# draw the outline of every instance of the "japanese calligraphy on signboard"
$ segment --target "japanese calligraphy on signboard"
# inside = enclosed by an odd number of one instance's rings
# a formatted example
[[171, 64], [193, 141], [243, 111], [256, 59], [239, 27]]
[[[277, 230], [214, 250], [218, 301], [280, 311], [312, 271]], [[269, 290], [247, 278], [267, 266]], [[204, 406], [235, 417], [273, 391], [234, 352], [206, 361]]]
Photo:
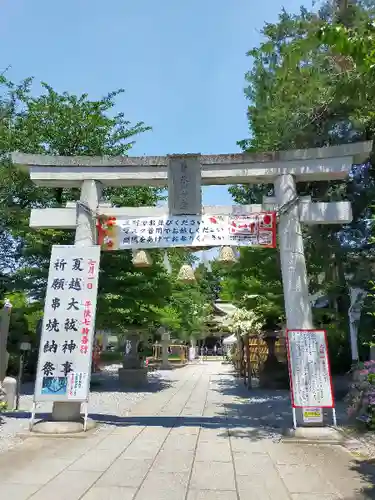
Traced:
[[91, 358], [95, 318], [100, 252], [100, 246], [83, 247], [69, 246], [53, 246], [51, 256], [39, 354], [37, 374], [34, 397], [34, 401], [84, 401], [88, 399], [91, 364]]
[[333, 408], [334, 404], [327, 347], [326, 332], [322, 330], [289, 330], [287, 333], [288, 357], [291, 389], [292, 405], [295, 408], [306, 408], [310, 407], [319, 408]]
[[146, 217], [120, 219], [110, 218], [100, 224], [99, 230], [100, 242], [105, 250], [110, 250], [142, 248], [195, 247], [230, 246], [258, 246], [276, 248], [276, 212], [263, 212], [240, 216], [217, 216], [213, 215], [193, 216], [182, 216]]

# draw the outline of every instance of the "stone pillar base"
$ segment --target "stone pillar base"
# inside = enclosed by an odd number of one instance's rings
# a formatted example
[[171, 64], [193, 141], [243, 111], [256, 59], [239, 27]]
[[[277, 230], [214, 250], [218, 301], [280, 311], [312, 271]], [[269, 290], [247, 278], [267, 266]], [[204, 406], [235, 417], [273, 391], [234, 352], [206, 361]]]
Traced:
[[344, 439], [343, 434], [336, 429], [332, 427], [323, 426], [325, 427], [297, 427], [297, 429], [285, 429], [283, 433], [284, 435], [282, 442], [306, 443], [307, 444], [339, 444], [343, 443]]
[[17, 382], [15, 378], [6, 376], [3, 382], [1, 387], [0, 383], [0, 401], [6, 402], [7, 406], [7, 410], [11, 411], [15, 409], [16, 404]]
[[[84, 432], [84, 422], [82, 417], [79, 421], [59, 421], [49, 420], [36, 422], [33, 427], [31, 432], [34, 434], [43, 435], [53, 435], [58, 436], [63, 435], [67, 436], [72, 435], [79, 434]], [[96, 422], [89, 418], [88, 417], [86, 424], [86, 431], [93, 430], [96, 426]]]
[[52, 416], [52, 420], [58, 422], [80, 422], [81, 418], [81, 402], [76, 402], [70, 401], [72, 402], [54, 402], [53, 405]]
[[147, 375], [148, 371], [146, 368], [130, 369], [124, 368], [120, 368], [118, 372], [120, 385], [124, 388], [137, 388], [147, 384]]

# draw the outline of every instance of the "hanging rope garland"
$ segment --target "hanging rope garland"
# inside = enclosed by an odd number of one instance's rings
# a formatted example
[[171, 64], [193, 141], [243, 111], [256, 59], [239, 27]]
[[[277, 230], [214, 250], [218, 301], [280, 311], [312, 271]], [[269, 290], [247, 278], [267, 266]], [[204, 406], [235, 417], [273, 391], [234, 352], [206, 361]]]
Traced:
[[152, 266], [153, 262], [152, 258], [147, 250], [139, 249], [133, 251], [133, 255], [132, 260], [134, 267], [139, 268], [148, 268]]
[[183, 264], [178, 274], [177, 279], [185, 283], [191, 283], [196, 281], [193, 268], [189, 265], [187, 264]]
[[225, 246], [220, 248], [219, 257], [218, 256], [218, 261], [225, 264], [231, 264], [236, 262], [237, 260], [236, 255], [234, 249], [230, 246]]

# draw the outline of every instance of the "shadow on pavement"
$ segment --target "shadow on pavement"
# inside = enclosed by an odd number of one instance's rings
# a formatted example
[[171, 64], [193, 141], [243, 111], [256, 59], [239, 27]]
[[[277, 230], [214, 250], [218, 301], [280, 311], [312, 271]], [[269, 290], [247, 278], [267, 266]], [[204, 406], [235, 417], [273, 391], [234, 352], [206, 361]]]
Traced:
[[250, 390], [243, 386], [239, 379], [229, 378], [215, 381], [217, 387], [216, 391], [226, 396], [232, 396], [232, 401], [228, 403], [223, 402], [223, 410], [226, 414], [228, 419], [237, 419], [246, 423], [249, 428], [260, 427], [276, 429], [281, 429], [291, 425], [292, 421], [292, 414], [289, 391], [283, 390], [267, 390], [256, 388]]
[[357, 460], [352, 463], [351, 469], [357, 473], [363, 481], [372, 485], [364, 487], [360, 493], [354, 497], [348, 497], [344, 500], [362, 500], [375, 499], [375, 459], [371, 459], [369, 460], [363, 460], [359, 461]]
[[[90, 393], [103, 392], [132, 393], [156, 393], [171, 387], [172, 381], [164, 379], [160, 376], [155, 374], [149, 374], [147, 384], [133, 388], [122, 388], [119, 384], [118, 375], [115, 373], [102, 373], [98, 374], [93, 374], [91, 378]], [[21, 390], [21, 396], [30, 396], [34, 394], [34, 382], [30, 382], [22, 385]]]
[[119, 384], [118, 375], [106, 374], [101, 374], [95, 375], [91, 378], [90, 393], [101, 392], [135, 393], [155, 393], [167, 389], [172, 386], [172, 381], [164, 379], [160, 376], [153, 374], [149, 374], [147, 383], [138, 387], [121, 387]]
[[[260, 440], [272, 437], [278, 437], [279, 433], [269, 427], [261, 425], [257, 422], [251, 423], [252, 427], [249, 427], [249, 421], [227, 418], [223, 416], [210, 417], [198, 416], [143, 416], [123, 417], [115, 415], [90, 413], [89, 416], [98, 423], [117, 427], [138, 426], [175, 428], [184, 427], [200, 427], [203, 429], [217, 429], [223, 431], [218, 433], [218, 436], [225, 436], [229, 433], [234, 437], [243, 437], [253, 440]], [[30, 419], [30, 412], [7, 412], [7, 418]], [[51, 414], [43, 413], [36, 413], [36, 420], [44, 420], [49, 418]]]

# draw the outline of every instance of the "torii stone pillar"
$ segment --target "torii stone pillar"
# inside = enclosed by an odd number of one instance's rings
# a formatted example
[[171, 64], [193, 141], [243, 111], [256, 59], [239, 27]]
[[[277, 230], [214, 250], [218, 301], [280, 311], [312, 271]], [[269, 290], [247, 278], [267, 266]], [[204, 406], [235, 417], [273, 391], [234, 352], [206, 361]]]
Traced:
[[7, 351], [7, 343], [9, 332], [10, 320], [12, 308], [12, 305], [8, 299], [6, 299], [3, 307], [0, 313], [0, 387], [6, 375], [8, 365], [8, 361], [9, 355]]
[[313, 329], [312, 315], [309, 292], [302, 231], [299, 214], [299, 209], [295, 179], [291, 174], [284, 174], [276, 178], [274, 184], [276, 199], [279, 207], [286, 206], [286, 212], [280, 214], [279, 219], [278, 231], [280, 246], [280, 256], [286, 318], [286, 324], [288, 329]]
[[[13, 163], [27, 167], [31, 178], [37, 185], [55, 187], [82, 187], [82, 199], [90, 198], [90, 208], [95, 210], [99, 204], [98, 183], [108, 186], [166, 186], [169, 178], [171, 200], [180, 200], [180, 214], [188, 214], [189, 198], [196, 211], [199, 203], [201, 183], [205, 185], [255, 183], [274, 183], [276, 196], [276, 208], [282, 208], [285, 203], [294, 202], [280, 217], [279, 232], [281, 263], [284, 287], [287, 328], [312, 328], [312, 322], [301, 227], [301, 222], [309, 224], [346, 223], [351, 221], [350, 203], [344, 202], [328, 203], [296, 202], [296, 182], [345, 179], [354, 163], [361, 163], [367, 159], [372, 149], [372, 141], [331, 147], [269, 153], [218, 155], [181, 155], [166, 157], [120, 157], [116, 158], [62, 157], [38, 155], [12, 154]], [[90, 241], [87, 216], [82, 211], [82, 206], [72, 204], [67, 208], [32, 210], [30, 223], [32, 227], [72, 228], [85, 227], [85, 236], [82, 241]], [[122, 208], [116, 209], [104, 205], [99, 208], [101, 213], [121, 217], [159, 216], [166, 213], [163, 207]], [[241, 215], [265, 209], [262, 205], [228, 207], [203, 207], [202, 212], [214, 214], [231, 214]], [[61, 407], [69, 404], [71, 409], [67, 411], [55, 408], [54, 418], [77, 418], [77, 405], [73, 408], [72, 403], [61, 403]], [[180, 172], [176, 178], [185, 179], [174, 187], [176, 181], [171, 179], [173, 162], [179, 160]], [[188, 172], [196, 180], [186, 182]], [[196, 175], [197, 164], [200, 166], [200, 177]], [[171, 211], [175, 201], [169, 201]]]
[[[91, 246], [96, 244], [96, 218], [93, 216], [96, 212], [101, 196], [101, 183], [94, 180], [83, 180], [81, 188], [80, 202], [77, 205], [76, 218], [77, 222], [75, 236], [75, 246]], [[53, 402], [52, 419], [56, 421], [79, 421], [81, 413], [81, 402]]]
[[0, 313], [0, 402], [6, 402], [9, 410], [13, 409], [15, 401], [15, 393], [14, 388], [16, 384], [16, 380], [11, 377], [6, 377], [6, 374], [8, 366], [9, 354], [7, 351], [7, 343], [9, 332], [11, 312], [12, 310], [12, 305], [8, 299], [6, 299], [3, 307]]

